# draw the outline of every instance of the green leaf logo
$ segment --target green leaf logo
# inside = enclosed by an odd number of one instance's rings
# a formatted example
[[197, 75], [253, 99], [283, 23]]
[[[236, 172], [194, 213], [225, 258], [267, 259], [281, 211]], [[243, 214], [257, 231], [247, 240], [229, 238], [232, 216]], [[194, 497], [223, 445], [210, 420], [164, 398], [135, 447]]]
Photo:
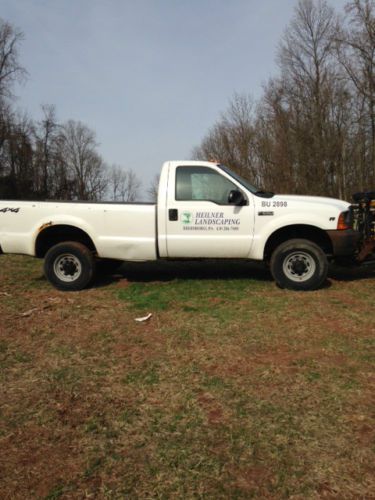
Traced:
[[192, 215], [191, 212], [183, 212], [182, 215], [182, 223], [185, 224], [191, 224], [192, 220], [191, 222]]

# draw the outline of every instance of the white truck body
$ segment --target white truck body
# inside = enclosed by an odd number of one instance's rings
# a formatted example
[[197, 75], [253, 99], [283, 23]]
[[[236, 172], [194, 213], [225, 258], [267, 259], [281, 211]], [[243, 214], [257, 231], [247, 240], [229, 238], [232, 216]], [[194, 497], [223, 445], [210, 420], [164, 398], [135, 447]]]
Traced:
[[[148, 261], [160, 258], [178, 259], [209, 258], [232, 258], [263, 260], [267, 259], [267, 248], [273, 250], [275, 235], [290, 231], [290, 237], [303, 237], [303, 231], [314, 235], [313, 241], [326, 238], [325, 254], [333, 256], [352, 253], [355, 238], [348, 227], [346, 237], [337, 242], [337, 235], [343, 236], [344, 232], [338, 230], [340, 214], [349, 211], [349, 203], [332, 198], [286, 195], [268, 195], [251, 188], [228, 170], [215, 163], [196, 161], [169, 161], [164, 163], [161, 172], [157, 204], [143, 204], [41, 201], [0, 201], [0, 252], [44, 257], [49, 248], [48, 242], [73, 241], [79, 234], [88, 237], [83, 242], [94, 251], [98, 258], [128, 261]], [[225, 188], [221, 199], [212, 201], [203, 192], [206, 186], [191, 187], [202, 178], [207, 182], [222, 183]], [[241, 204], [228, 203], [228, 189], [240, 191], [243, 199]]]
[[[0, 211], [0, 245], [4, 253], [15, 253], [36, 256], [36, 242], [39, 235], [47, 228], [62, 225], [77, 228], [85, 232], [94, 243], [99, 257], [126, 260], [151, 260], [156, 259], [156, 247], [155, 243], [156, 233], [156, 206], [152, 205], [96, 203], [44, 202], [11, 202], [5, 201], [5, 205], [11, 209], [19, 209], [18, 213], [9, 211], [3, 216]], [[4, 207], [0, 206], [0, 210]]]

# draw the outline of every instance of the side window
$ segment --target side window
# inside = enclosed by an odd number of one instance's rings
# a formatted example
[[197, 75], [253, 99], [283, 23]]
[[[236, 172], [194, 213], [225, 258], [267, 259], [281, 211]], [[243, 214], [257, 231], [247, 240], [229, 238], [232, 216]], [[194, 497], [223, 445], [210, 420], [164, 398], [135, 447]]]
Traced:
[[177, 167], [176, 172], [176, 201], [191, 201], [195, 200], [206, 201], [211, 201], [223, 205], [228, 204], [228, 196], [230, 191], [237, 189], [237, 186], [214, 170], [208, 167]]

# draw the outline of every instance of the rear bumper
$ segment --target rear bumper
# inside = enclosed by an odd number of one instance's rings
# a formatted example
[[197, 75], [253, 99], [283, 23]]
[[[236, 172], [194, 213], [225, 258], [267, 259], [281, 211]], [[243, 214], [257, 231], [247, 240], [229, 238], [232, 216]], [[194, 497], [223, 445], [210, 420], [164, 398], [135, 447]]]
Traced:
[[361, 233], [350, 229], [346, 230], [330, 230], [326, 231], [331, 241], [333, 250], [333, 256], [354, 256], [358, 249], [358, 245], [361, 238]]

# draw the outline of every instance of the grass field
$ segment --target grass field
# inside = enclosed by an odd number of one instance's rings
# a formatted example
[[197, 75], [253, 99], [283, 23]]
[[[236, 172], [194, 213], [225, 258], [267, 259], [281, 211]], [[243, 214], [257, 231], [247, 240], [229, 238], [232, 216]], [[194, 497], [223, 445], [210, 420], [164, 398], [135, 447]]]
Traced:
[[[318, 292], [300, 293], [278, 290], [265, 270], [247, 264], [229, 263], [203, 263], [124, 265], [118, 277], [101, 278], [91, 290], [69, 294], [56, 291], [43, 279], [41, 262], [24, 257], [2, 255], [0, 259], [0, 490], [2, 499], [49, 498], [235, 498], [375, 498], [375, 428], [374, 321], [375, 271], [332, 271], [328, 285]], [[134, 319], [149, 312], [154, 315], [147, 323], [137, 323]]]

